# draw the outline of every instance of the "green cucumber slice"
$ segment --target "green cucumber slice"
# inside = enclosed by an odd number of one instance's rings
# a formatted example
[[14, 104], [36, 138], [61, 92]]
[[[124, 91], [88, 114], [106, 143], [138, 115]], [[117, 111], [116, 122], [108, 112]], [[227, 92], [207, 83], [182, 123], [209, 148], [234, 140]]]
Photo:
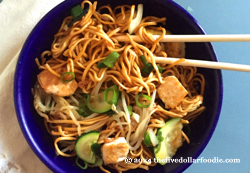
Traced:
[[[103, 113], [109, 111], [111, 109], [112, 105], [107, 103], [104, 99], [104, 92], [99, 93], [97, 96], [91, 96], [89, 101], [87, 105], [88, 108], [92, 111], [98, 113]], [[115, 105], [117, 105], [117, 104], [119, 97], [119, 91], [117, 86], [115, 85], [111, 86], [113, 87], [109, 87], [112, 88], [116, 91], [118, 96], [117, 95], [117, 100]], [[108, 92], [107, 96], [107, 100], [112, 100], [113, 96], [113, 92]]]
[[181, 123], [181, 118], [173, 118], [165, 123], [165, 126], [158, 130], [157, 135], [157, 139], [163, 139], [159, 141], [158, 140], [159, 144], [158, 145], [154, 147], [154, 153], [156, 158], [158, 158], [158, 163], [162, 164], [160, 165], [165, 165], [169, 160], [171, 158], [174, 156], [177, 150], [181, 145], [182, 147], [182, 137], [181, 133], [183, 126], [182, 121]]
[[96, 96], [91, 96], [89, 101], [87, 105], [88, 108], [92, 111], [98, 113], [102, 113], [106, 112], [111, 109], [111, 105], [104, 101], [103, 93], [104, 92], [100, 93]]
[[99, 137], [100, 132], [98, 131], [90, 131], [92, 132], [85, 133], [80, 136], [77, 140], [75, 146], [75, 150], [78, 157], [83, 160], [89, 163], [94, 164], [96, 160], [96, 156], [95, 158], [93, 151], [91, 149], [91, 145], [97, 141]]
[[103, 160], [101, 158], [97, 157], [96, 159], [96, 163], [95, 161], [94, 166], [99, 166], [103, 165]]

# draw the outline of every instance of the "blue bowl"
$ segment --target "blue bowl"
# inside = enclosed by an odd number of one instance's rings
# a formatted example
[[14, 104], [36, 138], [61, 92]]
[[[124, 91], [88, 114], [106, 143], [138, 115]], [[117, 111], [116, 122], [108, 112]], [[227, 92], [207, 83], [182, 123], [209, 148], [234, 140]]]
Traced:
[[[57, 173], [98, 172], [103, 172], [98, 168], [90, 168], [86, 170], [82, 170], [75, 165], [75, 158], [67, 158], [56, 155], [53, 143], [53, 139], [47, 132], [45, 128], [43, 119], [36, 112], [33, 106], [33, 97], [31, 90], [34, 86], [39, 71], [35, 62], [35, 58], [40, 56], [43, 51], [49, 49], [54, 35], [58, 30], [64, 18], [70, 15], [70, 9], [75, 6], [81, 3], [81, 0], [67, 0], [60, 4], [49, 12], [34, 28], [27, 39], [23, 47], [18, 60], [15, 74], [14, 85], [14, 91], [15, 107], [19, 124], [24, 135], [31, 148], [48, 168]], [[194, 159], [198, 157], [206, 146], [210, 139], [216, 127], [220, 112], [222, 103], [222, 76], [220, 70], [202, 69], [197, 70], [203, 74], [206, 80], [204, 103], [207, 109], [191, 124], [191, 129], [190, 144], [184, 144], [177, 152], [174, 158], [178, 159], [190, 157]], [[109, 4], [114, 7], [123, 4], [131, 4], [144, 3], [144, 15], [152, 15], [160, 17], [167, 17], [167, 21], [166, 28], [174, 34], [205, 34], [203, 30], [192, 16], [182, 8], [174, 2], [170, 0], [139, 0], [135, 1], [131, 0], [107, 0], [98, 2], [98, 6]], [[213, 61], [217, 61], [215, 53], [210, 43], [186, 43], [186, 58], [192, 58]], [[148, 172], [154, 173], [159, 172], [183, 172], [191, 163], [170, 163], [163, 166], [158, 165], [154, 167], [150, 167], [149, 171], [142, 170], [142, 169], [128, 171], [131, 172]]]

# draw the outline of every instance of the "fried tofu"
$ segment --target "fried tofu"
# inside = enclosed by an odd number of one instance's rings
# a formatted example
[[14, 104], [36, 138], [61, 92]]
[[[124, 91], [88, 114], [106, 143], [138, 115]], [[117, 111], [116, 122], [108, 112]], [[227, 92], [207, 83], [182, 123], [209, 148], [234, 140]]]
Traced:
[[185, 56], [185, 43], [183, 42], [166, 42], [165, 45], [165, 49], [168, 56], [169, 57], [180, 58], [184, 58]]
[[38, 80], [39, 83], [46, 93], [51, 94], [57, 95], [62, 97], [66, 96], [70, 96], [70, 95], [74, 94], [75, 90], [78, 88], [78, 85], [76, 81], [74, 80], [70, 82], [64, 83], [60, 80], [60, 78], [56, 76], [49, 72], [49, 70], [45, 69], [37, 76]]
[[109, 164], [116, 163], [123, 161], [127, 156], [129, 151], [129, 146], [124, 137], [119, 137], [119, 138], [112, 140], [104, 140], [105, 142], [101, 149], [102, 154], [102, 158], [103, 158], [105, 164]]
[[175, 76], [168, 76], [163, 79], [164, 81], [164, 83], [159, 86], [157, 90], [157, 92], [160, 98], [165, 104], [165, 108], [169, 108], [169, 107], [173, 109], [174, 108], [179, 104], [188, 93], [187, 91]]

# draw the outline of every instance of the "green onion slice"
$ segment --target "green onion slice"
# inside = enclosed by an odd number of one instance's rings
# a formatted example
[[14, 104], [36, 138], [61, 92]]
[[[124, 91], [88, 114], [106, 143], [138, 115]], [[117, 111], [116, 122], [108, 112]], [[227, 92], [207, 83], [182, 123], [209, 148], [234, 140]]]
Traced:
[[80, 107], [78, 111], [79, 115], [84, 116], [82, 117], [86, 117], [92, 114], [93, 112], [86, 106], [84, 107]]
[[83, 10], [79, 4], [78, 6], [76, 6], [71, 9], [71, 15], [73, 18], [73, 20], [67, 25], [70, 27], [77, 21], [81, 19], [85, 14], [86, 16], [86, 14], [89, 10], [89, 8], [84, 9]]
[[[154, 68], [152, 64], [153, 63], [148, 63], [144, 55], [141, 55], [140, 58], [144, 66], [144, 69], [141, 71], [149, 75], [153, 70]], [[163, 68], [158, 65], [157, 65], [159, 72], [162, 73], [163, 72]]]
[[159, 131], [157, 132], [157, 136], [156, 136], [159, 143], [163, 141], [164, 139], [163, 135], [162, 137], [162, 133], [163, 132]]
[[75, 18], [79, 16], [83, 13], [83, 10], [80, 5], [78, 5], [74, 7], [71, 9], [71, 15], [74, 19]]
[[[115, 101], [116, 100], [115, 95], [116, 93], [114, 88], [107, 88], [106, 90], [105, 88], [104, 95], [104, 99], [108, 104], [112, 105]], [[107, 97], [109, 92], [110, 92], [113, 91], [113, 96], [111, 100], [107, 100], [109, 99]]]
[[[83, 94], [79, 101], [79, 108], [84, 107], [86, 106], [90, 99], [90, 94]], [[84, 99], [85, 99], [86, 99], [85, 102]], [[84, 102], [85, 103], [81, 103], [83, 102], [84, 101]]]
[[98, 69], [99, 68], [112, 67], [113, 67], [115, 62], [117, 61], [120, 55], [118, 54], [120, 53], [118, 53], [114, 51], [115, 52], [110, 53], [107, 57], [97, 64]]
[[107, 67], [103, 62], [102, 64], [102, 60], [101, 62], [97, 63], [97, 67], [100, 68], [106, 68]]
[[98, 143], [96, 142], [92, 144], [91, 147], [92, 152], [100, 158], [101, 158], [101, 145]]
[[[117, 102], [119, 98], [119, 92], [118, 87], [119, 86], [115, 85], [109, 88], [105, 89], [104, 94], [104, 102], [105, 100], [108, 104], [112, 105], [113, 104], [117, 105]], [[113, 91], [113, 95], [111, 100], [108, 100], [108, 96], [112, 96], [108, 94]]]
[[79, 105], [77, 106], [79, 106], [79, 110], [78, 112], [81, 116], [86, 117], [90, 115], [91, 113], [92, 115], [92, 111], [88, 109], [90, 108], [87, 107], [87, 105], [90, 99], [90, 94], [83, 94], [79, 101]]
[[133, 111], [132, 113], [132, 106], [127, 106], [129, 114], [130, 115], [132, 115]]
[[144, 55], [141, 55], [140, 58], [144, 66], [146, 66], [147, 62], [148, 63]]
[[78, 112], [79, 114], [80, 115], [84, 117], [86, 117], [92, 114], [93, 112], [92, 113], [90, 109], [89, 111], [89, 108], [87, 106], [83, 108], [80, 108]]
[[153, 70], [154, 68], [152, 64], [151, 63], [147, 63], [145, 67], [142, 71], [143, 72], [149, 75]]
[[159, 72], [162, 73], [163, 72], [163, 68], [158, 65], [157, 65]]
[[[63, 83], [67, 83], [73, 81], [75, 78], [75, 73], [73, 72], [66, 72], [62, 74], [61, 73], [60, 79]], [[73, 77], [72, 78], [68, 80], [64, 80], [63, 77], [66, 75], [72, 75]]]
[[82, 169], [87, 169], [88, 167], [88, 163], [84, 161], [84, 165], [85, 163], [84, 167], [78, 162], [79, 158], [80, 157], [78, 157], [77, 156], [75, 161], [76, 165]]
[[[146, 108], [150, 106], [152, 99], [150, 96], [143, 94], [139, 94], [136, 98], [136, 104], [141, 107], [144, 108]], [[145, 98], [151, 102], [148, 104], [142, 103], [142, 105], [139, 101], [140, 96], [141, 97]]]

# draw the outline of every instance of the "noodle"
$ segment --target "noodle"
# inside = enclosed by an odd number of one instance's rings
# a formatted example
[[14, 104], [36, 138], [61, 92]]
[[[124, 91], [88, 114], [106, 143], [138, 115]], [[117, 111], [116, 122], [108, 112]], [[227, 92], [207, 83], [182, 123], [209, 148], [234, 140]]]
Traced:
[[[118, 6], [113, 9], [108, 5], [97, 8], [97, 2], [92, 3], [86, 0], [80, 5], [84, 9], [87, 5], [89, 10], [81, 19], [77, 21], [71, 26], [69, 26], [72, 20], [71, 16], [65, 18], [60, 28], [55, 36], [50, 50], [44, 51], [41, 55], [41, 64], [37, 58], [36, 61], [39, 69], [44, 70], [48, 70], [52, 76], [60, 77], [65, 72], [70, 72], [75, 74], [75, 79], [78, 89], [72, 94], [65, 97], [49, 94], [37, 83], [34, 88], [34, 106], [39, 115], [44, 118], [45, 126], [47, 130], [55, 139], [54, 143], [56, 152], [60, 155], [66, 157], [72, 157], [76, 155], [74, 148], [74, 143], [79, 136], [83, 133], [95, 130], [100, 130], [99, 144], [104, 144], [106, 138], [112, 138], [125, 137], [126, 140], [130, 147], [128, 157], [147, 160], [151, 159], [152, 162], [147, 161], [127, 164], [123, 161], [113, 164], [108, 164], [109, 167], [121, 172], [131, 169], [141, 168], [147, 170], [152, 166], [158, 164], [153, 162], [154, 152], [143, 144], [144, 134], [148, 127], [153, 129], [154, 134], [165, 125], [166, 121], [172, 118], [181, 118], [182, 124], [189, 124], [206, 109], [202, 106], [205, 83], [203, 75], [198, 73], [196, 67], [188, 67], [178, 66], [178, 63], [186, 60], [183, 58], [170, 65], [164, 64], [156, 64], [154, 56], [168, 56], [165, 50], [164, 44], [160, 42], [166, 32], [165, 28], [156, 26], [159, 24], [164, 24], [167, 19], [152, 16], [148, 16], [142, 19], [140, 24], [135, 29], [134, 34], [139, 36], [145, 43], [136, 43], [126, 32], [131, 22], [136, 17], [136, 9], [134, 5], [130, 6], [126, 5]], [[90, 93], [95, 96], [100, 92], [109, 87], [111, 83], [117, 85], [121, 94], [121, 99], [117, 106], [111, 108], [116, 112], [114, 116], [110, 116], [105, 113], [93, 113], [86, 117], [81, 116], [79, 112], [80, 99], [84, 93]], [[156, 91], [159, 86], [164, 83], [163, 79], [168, 76], [175, 76], [185, 88], [188, 93], [175, 108], [165, 107]], [[97, 64], [99, 63], [112, 52], [116, 52], [120, 54], [119, 58], [113, 67], [99, 68]], [[152, 102], [148, 108], [142, 108], [136, 105], [136, 97], [141, 93], [146, 94], [152, 98]], [[152, 64], [153, 71], [146, 75], [141, 72], [144, 67], [139, 55], [144, 55], [147, 62]], [[133, 112], [139, 115], [141, 121], [138, 125], [131, 117], [128, 110], [128, 105], [133, 105]], [[146, 29], [151, 28], [162, 34], [156, 41]], [[125, 35], [131, 40], [127, 43], [118, 42], [115, 37], [119, 35]], [[183, 141], [191, 142], [188, 137], [182, 130]], [[107, 173], [110, 172], [102, 166], [99, 166], [102, 171]], [[164, 70], [161, 74], [159, 70], [160, 66]], [[67, 75], [67, 80], [73, 75]], [[59, 92], [64, 92], [62, 88]], [[104, 11], [108, 13], [101, 13]]]

